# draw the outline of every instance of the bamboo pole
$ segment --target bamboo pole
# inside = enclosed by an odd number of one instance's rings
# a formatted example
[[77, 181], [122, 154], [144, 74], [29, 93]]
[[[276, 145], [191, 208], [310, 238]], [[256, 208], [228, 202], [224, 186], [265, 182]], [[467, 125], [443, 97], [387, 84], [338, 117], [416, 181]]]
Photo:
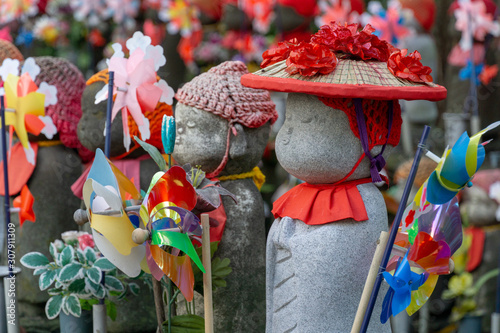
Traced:
[[387, 231], [382, 231], [379, 238], [377, 245], [370, 268], [368, 274], [364, 287], [361, 298], [352, 328], [350, 333], [357, 333], [360, 331], [363, 320], [363, 318], [367, 308], [371, 293], [373, 289], [377, 275], [389, 235]]
[[205, 333], [214, 333], [213, 322], [213, 314], [212, 291], [211, 266], [210, 236], [209, 223], [209, 218], [208, 214], [201, 214], [201, 221], [203, 230], [202, 239], [202, 255], [203, 265], [206, 272], [203, 277], [204, 293], [204, 301], [205, 323]]
[[156, 314], [157, 318], [157, 323], [158, 325], [157, 332], [161, 332], [163, 331], [162, 327], [165, 320], [166, 320], [165, 315], [162, 293], [162, 288], [161, 281], [157, 281], [153, 276], [152, 279], [153, 291], [154, 297]]

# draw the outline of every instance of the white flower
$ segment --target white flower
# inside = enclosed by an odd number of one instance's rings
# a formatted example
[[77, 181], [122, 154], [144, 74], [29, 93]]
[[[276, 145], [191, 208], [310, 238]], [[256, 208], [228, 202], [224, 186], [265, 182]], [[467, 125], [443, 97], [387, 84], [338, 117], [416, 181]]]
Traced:
[[45, 125], [45, 126], [41, 131], [41, 133], [45, 135], [49, 140], [53, 138], [53, 136], [57, 133], [57, 129], [53, 122], [52, 118], [49, 116], [39, 116], [39, 118]]
[[16, 76], [19, 75], [19, 60], [16, 59], [6, 58], [0, 67], [0, 76], [4, 82], [6, 80], [9, 74], [12, 74]]
[[138, 48], [142, 49], [145, 53], [146, 52], [146, 48], [151, 44], [151, 38], [148, 36], [144, 36], [143, 32], [137, 31], [136, 31], [131, 38], [127, 40], [126, 45], [130, 52], [130, 54]]
[[30, 57], [25, 60], [25, 61], [22, 68], [21, 75], [25, 73], [28, 73], [34, 82], [36, 78], [40, 72], [40, 68], [36, 63], [34, 59], [35, 58]]
[[39, 87], [37, 91], [37, 92], [41, 93], [45, 95], [45, 107], [50, 106], [48, 105], [53, 105], [57, 104], [58, 100], [57, 95], [57, 87], [53, 85], [50, 85], [45, 82], [42, 82]]
[[67, 231], [61, 234], [61, 236], [62, 240], [66, 243], [73, 241], [77, 241], [79, 237], [83, 235], [88, 234], [88, 232], [72, 230], [73, 231]]
[[155, 71], [158, 71], [160, 67], [164, 66], [166, 63], [166, 58], [163, 53], [163, 48], [159, 45], [154, 46], [152, 45], [148, 45], [146, 49], [146, 54], [144, 59], [153, 59], [155, 64]]
[[172, 87], [170, 87], [166, 81], [162, 79], [161, 79], [153, 85], [157, 86], [162, 89], [162, 94], [160, 98], [160, 102], [167, 103], [165, 104], [172, 105], [173, 103], [173, 98], [175, 94], [175, 93]]

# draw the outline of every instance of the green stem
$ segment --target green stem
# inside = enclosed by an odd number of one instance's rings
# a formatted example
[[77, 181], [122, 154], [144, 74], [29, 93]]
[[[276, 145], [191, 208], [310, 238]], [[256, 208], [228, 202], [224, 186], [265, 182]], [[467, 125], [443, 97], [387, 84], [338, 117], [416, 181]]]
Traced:
[[193, 296], [192, 304], [193, 314], [195, 315], [196, 314], [195, 311], [195, 297]]
[[190, 306], [189, 305], [189, 301], [188, 303], [186, 299], [185, 302], [186, 310], [187, 314], [191, 314]]
[[170, 169], [172, 165], [171, 156], [171, 154], [168, 154], [168, 169]]

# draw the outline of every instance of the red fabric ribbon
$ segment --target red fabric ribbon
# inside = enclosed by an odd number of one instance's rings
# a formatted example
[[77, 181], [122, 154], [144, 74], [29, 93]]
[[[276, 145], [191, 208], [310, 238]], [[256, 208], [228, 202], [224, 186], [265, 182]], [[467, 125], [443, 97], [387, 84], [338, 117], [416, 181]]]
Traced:
[[287, 192], [274, 202], [272, 212], [275, 218], [287, 216], [294, 219], [298, 219], [309, 225], [319, 225], [338, 221], [351, 218], [357, 221], [363, 221], [368, 220], [366, 209], [359, 191], [356, 186], [361, 184], [370, 183], [372, 178], [365, 178], [338, 184], [313, 184], [303, 183], [296, 186]]

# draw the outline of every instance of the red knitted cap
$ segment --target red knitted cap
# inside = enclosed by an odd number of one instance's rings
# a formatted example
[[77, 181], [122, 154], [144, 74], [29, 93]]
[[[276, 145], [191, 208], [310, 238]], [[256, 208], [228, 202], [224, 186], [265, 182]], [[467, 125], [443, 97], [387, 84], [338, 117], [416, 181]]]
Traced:
[[77, 126], [82, 114], [81, 103], [81, 99], [85, 86], [85, 81], [83, 75], [77, 67], [65, 59], [45, 56], [46, 57], [35, 57], [35, 62], [40, 68], [40, 72], [35, 81], [38, 85], [44, 81], [51, 85], [56, 86], [58, 100], [57, 104], [48, 106], [45, 113], [51, 117], [57, 129], [61, 142], [66, 146], [70, 148], [77, 148], [81, 157], [85, 159], [90, 153], [87, 149], [82, 146], [77, 136]]
[[198, 108], [215, 114], [227, 120], [231, 123], [239, 123], [249, 128], [256, 128], [261, 126], [268, 122], [274, 123], [278, 116], [275, 105], [271, 100], [269, 92], [265, 90], [248, 88], [241, 85], [240, 80], [242, 75], [249, 73], [245, 64], [239, 61], [227, 61], [196, 77], [179, 89], [175, 96], [178, 101], [186, 105]]

